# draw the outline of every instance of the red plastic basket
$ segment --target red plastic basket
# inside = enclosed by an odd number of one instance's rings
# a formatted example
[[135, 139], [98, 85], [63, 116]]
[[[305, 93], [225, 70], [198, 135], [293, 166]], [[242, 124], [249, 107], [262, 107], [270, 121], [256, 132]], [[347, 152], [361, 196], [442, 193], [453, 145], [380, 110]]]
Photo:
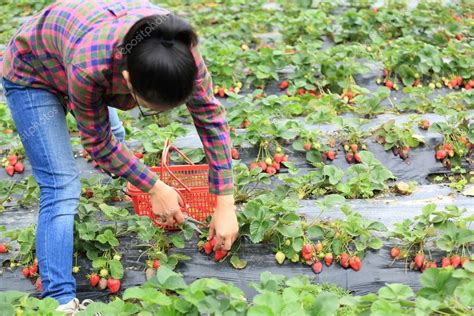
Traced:
[[[196, 165], [167, 139], [163, 150], [161, 163], [159, 167], [152, 167], [151, 170], [157, 173], [162, 181], [176, 190], [183, 200], [184, 204], [182, 211], [196, 220], [203, 221], [214, 212], [216, 204], [216, 196], [209, 192], [209, 184], [208, 180], [209, 166], [205, 164]], [[149, 194], [142, 191], [128, 182], [127, 187], [127, 193], [131, 198], [133, 202], [136, 215], [149, 216], [155, 224], [170, 229], [177, 228], [166, 226], [159, 222], [152, 211]], [[170, 165], [170, 150], [176, 151], [189, 165]]]

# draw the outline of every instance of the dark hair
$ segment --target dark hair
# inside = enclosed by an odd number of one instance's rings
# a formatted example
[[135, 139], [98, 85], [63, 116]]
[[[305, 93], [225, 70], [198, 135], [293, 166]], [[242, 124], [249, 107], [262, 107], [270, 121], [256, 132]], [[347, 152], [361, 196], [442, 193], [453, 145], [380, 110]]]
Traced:
[[198, 44], [198, 38], [193, 28], [184, 20], [170, 13], [166, 15], [155, 15], [142, 18], [133, 25], [127, 33], [122, 44], [122, 52], [126, 57], [126, 68], [129, 72], [131, 84], [136, 94], [151, 104], [160, 104], [171, 108], [181, 104], [193, 93], [198, 70], [191, 48]]

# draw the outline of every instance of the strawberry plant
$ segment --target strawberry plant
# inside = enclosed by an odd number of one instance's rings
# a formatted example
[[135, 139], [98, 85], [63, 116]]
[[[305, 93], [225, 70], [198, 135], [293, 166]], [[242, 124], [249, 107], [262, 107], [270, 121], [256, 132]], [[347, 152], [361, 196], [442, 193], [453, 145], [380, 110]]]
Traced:
[[435, 158], [443, 163], [446, 168], [457, 167], [461, 167], [463, 161], [469, 154], [472, 150], [472, 141], [474, 137], [472, 137], [472, 124], [464, 112], [461, 112], [455, 115], [451, 115], [447, 117], [446, 122], [439, 122], [432, 124], [429, 130], [433, 132], [437, 132], [442, 134], [444, 138], [443, 144], [438, 144], [435, 148]]
[[454, 206], [447, 206], [444, 211], [438, 211], [435, 204], [429, 204], [422, 208], [422, 214], [415, 217], [413, 221], [407, 219], [401, 223], [397, 223], [389, 236], [398, 240], [396, 248], [392, 249], [392, 256], [396, 261], [397, 259], [404, 260], [407, 264], [411, 259], [410, 269], [416, 268], [423, 272], [434, 261], [430, 252], [426, 255], [425, 249], [431, 249], [435, 246], [451, 255], [457, 255], [461, 257], [470, 257], [470, 246], [474, 242], [472, 230], [468, 228], [472, 220], [468, 217], [463, 216], [467, 211]]
[[409, 156], [410, 149], [415, 148], [424, 143], [424, 140], [422, 136], [413, 133], [413, 129], [412, 128], [413, 122], [409, 121], [401, 126], [397, 126], [395, 123], [395, 120], [389, 120], [373, 131], [373, 135], [375, 136], [377, 142], [383, 145], [385, 150], [391, 150], [395, 156], [399, 155], [402, 160], [406, 160]]
[[355, 97], [356, 108], [356, 112], [366, 118], [370, 118], [377, 115], [385, 112], [385, 108], [382, 104], [382, 102], [390, 97], [390, 91], [386, 88], [382, 88], [376, 89], [378, 90], [370, 94], [366, 94]]
[[306, 160], [314, 166], [318, 166], [324, 161], [330, 161], [334, 160], [337, 154], [336, 143], [334, 139], [330, 139], [329, 144], [324, 143], [323, 138], [323, 133], [316, 129], [314, 130], [308, 130], [302, 127], [299, 132], [299, 137], [292, 145], [295, 150], [306, 153]]

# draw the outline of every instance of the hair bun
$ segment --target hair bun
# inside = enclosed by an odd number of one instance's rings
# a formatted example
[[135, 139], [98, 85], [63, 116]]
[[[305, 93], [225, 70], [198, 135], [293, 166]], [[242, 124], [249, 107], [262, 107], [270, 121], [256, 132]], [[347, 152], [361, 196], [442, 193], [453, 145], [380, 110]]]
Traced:
[[173, 47], [174, 45], [174, 40], [169, 40], [161, 39], [160, 42], [164, 47], [169, 48]]

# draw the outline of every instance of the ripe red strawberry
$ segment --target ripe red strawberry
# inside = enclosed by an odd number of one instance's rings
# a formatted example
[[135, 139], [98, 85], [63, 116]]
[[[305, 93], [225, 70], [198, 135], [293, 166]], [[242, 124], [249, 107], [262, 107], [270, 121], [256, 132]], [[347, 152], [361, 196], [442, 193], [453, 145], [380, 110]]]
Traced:
[[9, 164], [13, 166], [17, 163], [18, 159], [18, 156], [14, 154], [10, 155], [9, 154], [7, 158], [9, 163]]
[[362, 160], [359, 153], [355, 153], [353, 157], [354, 157], [355, 162], [360, 163]]
[[420, 253], [416, 255], [414, 259], [415, 265], [419, 268], [421, 268], [423, 266], [424, 262], [425, 259], [423, 254]]
[[219, 87], [218, 89], [218, 93], [219, 97], [224, 98], [225, 96], [225, 89], [223, 87]]
[[36, 264], [34, 264], [29, 267], [29, 272], [30, 276], [34, 276], [38, 271], [38, 265]]
[[424, 130], [428, 130], [430, 126], [430, 121], [428, 120], [423, 120], [418, 123], [418, 125], [419, 127]]
[[88, 189], [87, 188], [85, 192], [85, 196], [87, 199], [91, 199], [92, 198], [94, 194], [93, 191], [92, 191]]
[[285, 80], [284, 82], [283, 80], [280, 84], [280, 90], [284, 90], [288, 88], [289, 86], [289, 82]]
[[249, 165], [249, 170], [252, 170], [256, 168], [259, 168], [259, 165], [256, 163], [254, 162]]
[[354, 158], [354, 155], [352, 153], [348, 152], [347, 154], [346, 152], [345, 158], [348, 163], [352, 163]]
[[118, 292], [120, 290], [121, 282], [122, 281], [113, 278], [109, 278], [107, 281], [107, 286], [110, 292], [111, 293], [113, 294]]
[[0, 253], [7, 253], [8, 251], [8, 247], [4, 244], [0, 244]]
[[455, 268], [459, 267], [461, 264], [461, 257], [458, 255], [453, 255], [450, 260], [451, 265]]
[[264, 171], [267, 169], [267, 164], [263, 161], [259, 161], [261, 162], [258, 162], [259, 167]]
[[358, 151], [358, 145], [354, 143], [350, 145], [350, 148], [354, 154], [355, 153]]
[[312, 268], [313, 272], [317, 274], [319, 274], [322, 270], [323, 266], [321, 262], [319, 261], [317, 261], [313, 263]]
[[6, 171], [9, 176], [13, 176], [15, 171], [15, 170], [14, 166], [10, 165], [7, 165], [5, 168]]
[[332, 253], [327, 253], [324, 257], [325, 264], [328, 266], [330, 266], [331, 265], [333, 261], [333, 257]]
[[464, 36], [461, 32], [461, 34], [458, 34], [455, 36], [457, 40], [461, 40], [465, 37]]
[[322, 244], [318, 241], [315, 246], [315, 249], [316, 253], [320, 253], [321, 252], [323, 248]]
[[276, 171], [279, 171], [281, 167], [280, 163], [279, 163], [275, 161], [274, 161], [272, 165], [273, 169], [274, 167]]
[[449, 85], [449, 86], [451, 89], [457, 87], [457, 79], [455, 78], [453, 79], [451, 79]]
[[385, 86], [389, 89], [392, 90], [394, 85], [392, 81], [388, 80], [385, 82]]
[[313, 249], [312, 245], [310, 244], [305, 244], [302, 249], [302, 253], [305, 254], [303, 253], [309, 254], [307, 253], [312, 253]]
[[340, 257], [340, 263], [342, 267], [346, 269], [348, 268], [350, 264], [349, 259], [349, 255], [346, 253], [342, 253]]
[[160, 260], [156, 259], [154, 260], [153, 261], [152, 267], [157, 270], [158, 269], [160, 268]]
[[350, 267], [355, 271], [359, 271], [361, 267], [361, 261], [359, 257], [357, 256], [353, 256], [349, 261]]
[[298, 93], [299, 95], [303, 95], [307, 93], [306, 92], [305, 89], [301, 88], [299, 90], [298, 88]]
[[274, 158], [274, 162], [281, 163], [283, 161], [284, 155], [280, 153], [275, 153]]
[[266, 168], [265, 172], [271, 175], [273, 175], [277, 173], [277, 170], [272, 166], [270, 166]]
[[427, 270], [429, 268], [437, 268], [437, 265], [435, 261], [430, 261], [432, 262], [428, 262], [426, 266]]
[[29, 267], [25, 267], [22, 269], [22, 273], [26, 279], [27, 278], [30, 276], [30, 271]]
[[43, 291], [42, 281], [40, 277], [38, 277], [35, 283], [35, 285], [36, 291], [41, 292]]
[[391, 249], [391, 257], [394, 258], [398, 258], [400, 254], [400, 249], [396, 247], [395, 247]]
[[304, 144], [304, 148], [306, 151], [310, 151], [311, 149], [311, 144], [310, 143], [306, 143]]
[[212, 249], [214, 249], [216, 244], [216, 240], [215, 237], [211, 237], [213, 238], [209, 240], [211, 241], [209, 241], [211, 246], [212, 246]]
[[245, 129], [248, 128], [249, 124], [250, 126], [250, 121], [248, 119], [244, 119], [242, 123], [241, 124], [241, 128]]
[[443, 268], [447, 267], [451, 265], [451, 262], [449, 258], [446, 257], [442, 259], [441, 263], [441, 267]]
[[227, 251], [223, 250], [217, 250], [215, 253], [214, 260], [217, 262], [221, 261], [223, 259], [227, 256]]
[[326, 151], [326, 155], [328, 159], [328, 160], [333, 161], [335, 158], [335, 152], [333, 151], [328, 151], [327, 153]]
[[24, 165], [20, 162], [17, 162], [14, 167], [15, 172], [19, 173], [23, 173], [24, 169]]
[[313, 259], [313, 255], [312, 253], [308, 253], [302, 252], [302, 256], [305, 261], [311, 261]]
[[205, 253], [209, 256], [213, 251], [213, 248], [210, 242], [211, 241], [209, 241], [205, 243], [203, 248]]
[[447, 155], [447, 151], [444, 149], [440, 149], [436, 151], [436, 159], [439, 160], [443, 160]]
[[237, 149], [233, 148], [231, 151], [232, 158], [235, 159], [233, 160], [239, 159], [239, 153]]
[[134, 156], [139, 159], [142, 159], [143, 157], [143, 153], [139, 152], [134, 152]]
[[89, 283], [91, 287], [96, 287], [98, 284], [100, 280], [100, 277], [96, 274], [94, 273], [89, 276]]

